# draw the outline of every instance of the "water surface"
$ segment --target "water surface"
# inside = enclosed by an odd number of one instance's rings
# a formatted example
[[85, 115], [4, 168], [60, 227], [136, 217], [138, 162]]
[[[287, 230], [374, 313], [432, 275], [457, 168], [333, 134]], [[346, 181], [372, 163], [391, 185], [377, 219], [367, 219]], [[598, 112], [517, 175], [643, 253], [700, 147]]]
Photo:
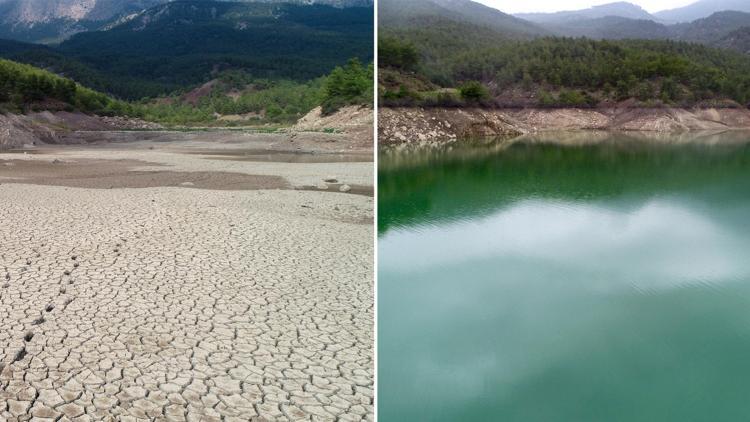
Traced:
[[379, 195], [379, 418], [383, 421], [734, 421], [750, 419], [750, 219], [750, 136], [744, 134], [644, 137], [595, 133], [578, 133], [427, 149], [388, 150], [380, 156]]

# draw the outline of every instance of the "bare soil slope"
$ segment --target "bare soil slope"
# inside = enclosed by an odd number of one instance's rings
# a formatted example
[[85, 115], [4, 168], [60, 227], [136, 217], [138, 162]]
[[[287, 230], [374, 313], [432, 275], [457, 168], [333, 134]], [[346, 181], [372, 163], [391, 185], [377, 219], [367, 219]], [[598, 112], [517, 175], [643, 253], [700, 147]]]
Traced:
[[314, 109], [298, 121], [293, 130], [299, 132], [330, 132], [346, 134], [356, 146], [365, 148], [369, 146], [373, 145], [373, 139], [374, 113], [372, 108], [365, 106], [347, 106], [330, 115], [323, 115], [320, 106]]
[[719, 109], [715, 108], [697, 109], [651, 108], [547, 109], [507, 109], [489, 110], [476, 108], [462, 109], [430, 108], [381, 108], [379, 112], [379, 142], [384, 144], [452, 140], [469, 137], [492, 136], [509, 136], [556, 130], [595, 130], [677, 132], [708, 130], [750, 129], [750, 111], [746, 109]]
[[108, 117], [89, 115], [82, 113], [64, 112], [50, 112], [46, 111], [26, 115], [0, 114], [0, 149], [11, 148], [43, 144], [56, 144], [61, 142], [61, 135], [75, 131], [89, 131], [161, 129], [160, 125], [140, 120], [120, 117]]

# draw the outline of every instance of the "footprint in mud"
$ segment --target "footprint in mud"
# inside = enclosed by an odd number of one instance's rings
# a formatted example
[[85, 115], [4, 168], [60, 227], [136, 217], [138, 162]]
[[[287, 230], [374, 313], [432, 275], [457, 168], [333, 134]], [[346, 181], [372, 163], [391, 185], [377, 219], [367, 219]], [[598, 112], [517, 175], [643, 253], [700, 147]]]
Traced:
[[22, 349], [17, 352], [13, 360], [13, 363], [23, 360], [23, 359], [27, 354], [26, 348], [24, 346]]

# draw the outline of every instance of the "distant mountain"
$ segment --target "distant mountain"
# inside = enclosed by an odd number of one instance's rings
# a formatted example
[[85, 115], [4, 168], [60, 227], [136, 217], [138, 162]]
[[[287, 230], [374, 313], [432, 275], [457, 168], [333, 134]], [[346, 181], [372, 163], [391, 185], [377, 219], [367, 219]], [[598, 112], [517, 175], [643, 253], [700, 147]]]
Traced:
[[100, 21], [107, 20], [119, 15], [136, 12], [155, 5], [165, 2], [165, 0], [0, 0], [0, 7], [3, 23], [28, 24], [49, 23], [57, 20], [82, 21]]
[[572, 37], [585, 37], [595, 39], [668, 39], [714, 45], [734, 31], [746, 27], [750, 27], [750, 13], [731, 11], [722, 11], [691, 22], [670, 25], [646, 19], [634, 19], [617, 16], [609, 16], [597, 18], [584, 18], [579, 15], [568, 15], [563, 19], [554, 20], [547, 18], [547, 22], [538, 24], [556, 35]]
[[[621, 3], [589, 14], [581, 13], [557, 15], [556, 20], [530, 23], [519, 18], [508, 20], [507, 15], [486, 11], [479, 16], [467, 12], [471, 3], [466, 1], [449, 9], [445, 2], [436, 0], [379, 0], [380, 23], [379, 64], [379, 94], [383, 106], [451, 107], [587, 107], [608, 106], [622, 102], [652, 107], [659, 104], [683, 106], [705, 105], [738, 106], [750, 103], [750, 57], [693, 43], [674, 41], [685, 38], [711, 45], [724, 41], [726, 48], [741, 49], [750, 37], [750, 31], [741, 29], [746, 17], [741, 12], [721, 12], [687, 25], [667, 25], [653, 20], [611, 15], [613, 9], [633, 11], [632, 7]], [[542, 36], [546, 32], [567, 37]], [[600, 41], [586, 38], [624, 39]]]
[[651, 20], [656, 21], [657, 19], [639, 6], [626, 2], [616, 2], [597, 6], [582, 10], [564, 11], [552, 13], [535, 13], [515, 14], [516, 17], [540, 24], [559, 24], [573, 21], [597, 19], [608, 17], [617, 17], [638, 20]]
[[735, 11], [750, 12], [750, 1], [746, 0], [701, 0], [684, 7], [654, 13], [655, 17], [666, 22], [677, 23], [691, 22], [698, 19], [705, 18], [717, 12], [726, 11]]
[[208, 1], [180, 1], [159, 5], [134, 15], [107, 30], [79, 33], [54, 48], [15, 42], [0, 42], [0, 56], [46, 68], [67, 75], [88, 86], [127, 99], [137, 99], [165, 94], [206, 82], [225, 70], [241, 70], [254, 78], [289, 79], [305, 81], [327, 74], [335, 67], [355, 57], [366, 63], [373, 59], [373, 8], [369, 7], [338, 8], [318, 5], [300, 6], [288, 4], [212, 2]]
[[714, 43], [717, 47], [734, 50], [746, 54], [750, 54], [750, 27], [744, 27], [730, 33], [720, 40]]
[[[414, 47], [414, 51], [419, 55], [420, 70], [432, 83], [449, 85], [453, 79], [452, 68], [456, 61], [460, 61], [463, 54], [476, 48], [489, 48], [505, 43], [552, 35], [551, 32], [537, 25], [469, 0], [381, 0], [377, 1], [379, 35], [382, 40], [381, 47], [391, 41], [391, 45], [399, 45], [403, 42]], [[398, 76], [399, 81], [391, 81], [398, 85], [404, 81]]]
[[[233, 1], [268, 3], [285, 3], [297, 5], [324, 5], [341, 8], [356, 7], [370, 7], [374, 5], [374, 0], [235, 0]], [[220, 0], [225, 1], [227, 0]]]
[[380, 0], [378, 4], [379, 12], [379, 26], [384, 28], [403, 27], [419, 27], [434, 26], [437, 21], [459, 23], [465, 23], [481, 27], [508, 36], [517, 36], [524, 37], [542, 35], [549, 35], [549, 32], [534, 24], [492, 8], [470, 0]]
[[[116, 24], [120, 21], [150, 8], [170, 2], [172, 0], [0, 0], [0, 37], [31, 42], [55, 43], [65, 39], [77, 33], [104, 29]], [[349, 7], [371, 7], [374, 0], [237, 0], [252, 3], [269, 3], [276, 4], [285, 3], [299, 5], [325, 5], [342, 8]]]
[[134, 13], [164, 2], [166, 0], [0, 0], [0, 38], [6, 38], [32, 42], [55, 42], [68, 37], [76, 33], [98, 29], [109, 21]]
[[616, 16], [607, 16], [593, 19], [578, 19], [546, 24], [545, 27], [558, 35], [573, 37], [585, 37], [595, 39], [631, 39], [635, 38], [646, 39], [667, 39], [674, 36], [674, 32], [668, 27], [652, 20], [640, 19], [632, 19]]
[[698, 19], [689, 23], [678, 24], [671, 27], [672, 30], [680, 40], [708, 44], [712, 44], [717, 42], [725, 37], [730, 33], [739, 29], [750, 26], [750, 13], [731, 11], [724, 11], [715, 13], [705, 18]]

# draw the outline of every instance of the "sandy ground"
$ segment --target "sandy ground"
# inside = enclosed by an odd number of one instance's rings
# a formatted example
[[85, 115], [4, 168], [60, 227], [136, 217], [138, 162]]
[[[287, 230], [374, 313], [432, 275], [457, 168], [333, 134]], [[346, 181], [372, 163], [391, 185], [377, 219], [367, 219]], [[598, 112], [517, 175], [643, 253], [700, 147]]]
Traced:
[[[252, 134], [240, 132], [166, 132], [92, 132], [75, 134], [79, 143], [63, 146], [43, 146], [7, 152], [0, 151], [0, 183], [32, 181], [36, 183], [99, 188], [110, 186], [98, 179], [119, 176], [124, 179], [143, 178], [143, 173], [150, 173], [152, 181], [116, 182], [112, 187], [176, 186], [191, 187], [212, 172], [217, 182], [202, 186], [213, 189], [228, 189], [237, 182], [245, 185], [236, 188], [325, 188], [330, 192], [345, 184], [351, 185], [353, 193], [372, 193], [373, 179], [372, 150], [360, 148], [353, 150], [341, 147], [342, 135], [306, 134]], [[324, 186], [326, 179], [334, 179], [338, 182]]]
[[[255, 151], [265, 150], [263, 142], [250, 137], [245, 142], [213, 145], [174, 136], [174, 140], [42, 149], [27, 153], [0, 153], [0, 420], [217, 420], [373, 420], [373, 199], [365, 194], [340, 193], [337, 189], [298, 190], [334, 176], [338, 182], [372, 187], [372, 162], [298, 162], [250, 161]], [[203, 154], [217, 149], [231, 150], [230, 159]]]

